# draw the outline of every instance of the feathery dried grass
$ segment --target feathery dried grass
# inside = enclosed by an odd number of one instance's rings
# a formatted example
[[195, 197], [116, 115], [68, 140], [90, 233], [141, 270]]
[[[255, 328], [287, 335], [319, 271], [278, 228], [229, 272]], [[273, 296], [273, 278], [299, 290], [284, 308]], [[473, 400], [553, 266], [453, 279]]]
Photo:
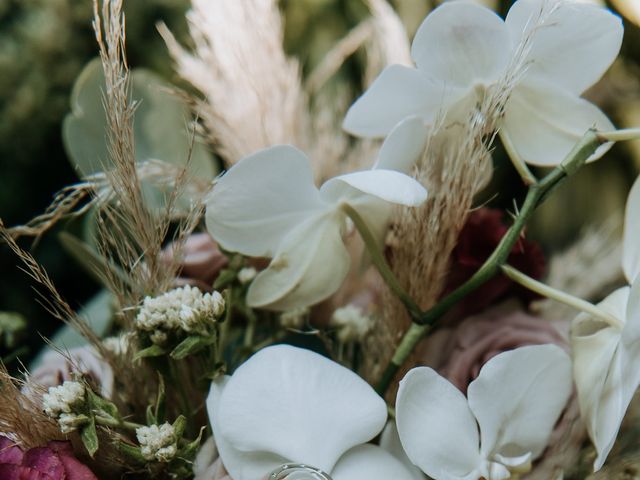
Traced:
[[217, 146], [227, 165], [232, 165], [245, 155], [275, 144], [290, 143], [303, 148], [308, 145], [309, 124], [306, 110], [307, 98], [302, 89], [298, 62], [286, 56], [282, 48], [283, 28], [277, 2], [273, 0], [224, 0], [213, 2], [206, 0], [192, 0], [192, 10], [187, 14], [191, 36], [196, 47], [193, 55], [181, 47], [166, 26], [161, 23], [158, 27], [176, 64], [179, 75], [202, 93], [206, 99], [198, 102], [198, 115], [206, 126], [210, 143]]
[[63, 438], [55, 421], [42, 412], [41, 396], [36, 397], [24, 394], [20, 390], [21, 382], [10, 375], [4, 366], [0, 363], [0, 432], [7, 434], [23, 448], [31, 448], [46, 445], [49, 441]]
[[[429, 190], [429, 198], [421, 208], [400, 210], [392, 232], [391, 249], [392, 268], [397, 277], [421, 308], [426, 309], [434, 305], [443, 291], [450, 255], [472, 207], [475, 194], [485, 186], [491, 175], [491, 149], [504, 108], [514, 88], [528, 67], [527, 60], [536, 31], [544, 26], [557, 6], [545, 1], [538, 15], [531, 20], [535, 23], [517, 47], [505, 72], [498, 82], [486, 91], [480, 103], [471, 109], [471, 113], [465, 121], [443, 126], [451, 112], [441, 112], [440, 120], [433, 127], [427, 148], [415, 175]], [[387, 364], [399, 340], [410, 324], [410, 319], [401, 302], [388, 292], [384, 307], [383, 317], [374, 337], [369, 340], [368, 350], [375, 353], [366, 369], [368, 377], [377, 378], [382, 367]], [[412, 364], [417, 360], [411, 357], [407, 364]]]

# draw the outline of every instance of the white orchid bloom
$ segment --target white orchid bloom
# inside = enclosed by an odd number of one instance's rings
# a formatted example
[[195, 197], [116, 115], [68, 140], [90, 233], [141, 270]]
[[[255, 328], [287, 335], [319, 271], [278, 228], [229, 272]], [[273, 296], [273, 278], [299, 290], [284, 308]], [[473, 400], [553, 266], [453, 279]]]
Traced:
[[[447, 113], [450, 122], [460, 120], [461, 113], [468, 116], [485, 95], [493, 95], [507, 83], [513, 86], [499, 125], [499, 134], [515, 161], [545, 166], [558, 165], [590, 127], [612, 131], [613, 125], [598, 108], [578, 96], [599, 79], [612, 63], [620, 49], [623, 31], [621, 20], [606, 10], [592, 5], [561, 0], [519, 0], [511, 7], [505, 22], [490, 10], [477, 4], [453, 1], [445, 3], [436, 9], [424, 20], [414, 39], [411, 52], [417, 68], [394, 65], [385, 69], [371, 87], [350, 109], [344, 122], [344, 129], [356, 135], [370, 137], [384, 136], [400, 121], [410, 115], [420, 115], [426, 124], [431, 124], [440, 113]], [[609, 148], [604, 144], [590, 160], [598, 158]]]
[[571, 393], [571, 367], [568, 355], [556, 345], [538, 345], [520, 348], [497, 355], [486, 363], [475, 380], [468, 386], [468, 399], [451, 383], [428, 367], [413, 368], [401, 382], [396, 402], [396, 421], [401, 442], [409, 458], [425, 473], [436, 480], [504, 480], [515, 474], [528, 471], [531, 462], [541, 454], [547, 445], [551, 432]]
[[206, 403], [215, 439], [223, 463], [233, 480], [261, 480], [282, 465], [289, 463], [305, 464], [323, 470], [335, 480], [415, 480], [399, 459], [379, 447], [365, 443], [377, 436], [384, 426], [387, 418], [386, 404], [367, 383], [350, 370], [316, 353], [286, 345], [264, 348], [238, 368], [233, 375], [213, 383]]
[[571, 341], [575, 381], [581, 413], [597, 452], [597, 457], [594, 462], [594, 471], [601, 468], [613, 446], [626, 411], [636, 390], [640, 384], [640, 193], [640, 177], [632, 188], [627, 201], [622, 266], [630, 286], [618, 289], [598, 304], [599, 308], [610, 315], [612, 319], [609, 323], [585, 313], [578, 315], [572, 323]]
[[427, 193], [421, 184], [404, 173], [409, 171], [424, 149], [426, 138], [422, 120], [410, 117], [398, 126], [381, 147], [377, 162], [371, 170], [350, 173], [330, 179], [319, 188], [315, 187], [308, 157], [294, 147], [285, 145], [272, 147], [244, 158], [218, 180], [207, 200], [207, 226], [214, 239], [225, 249], [252, 256], [273, 258], [268, 268], [258, 274], [248, 290], [247, 301], [250, 306], [286, 310], [312, 305], [326, 298], [338, 289], [349, 270], [350, 258], [341, 238], [346, 224], [346, 215], [342, 207], [346, 203], [359, 213], [373, 232], [382, 237], [387, 226], [392, 204], [418, 206], [426, 199]]

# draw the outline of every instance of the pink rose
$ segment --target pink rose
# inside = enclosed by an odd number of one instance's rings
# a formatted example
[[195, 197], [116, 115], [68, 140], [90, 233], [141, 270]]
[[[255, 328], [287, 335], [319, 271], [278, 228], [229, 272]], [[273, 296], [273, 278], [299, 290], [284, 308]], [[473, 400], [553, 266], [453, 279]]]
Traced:
[[[179, 276], [175, 282], [179, 286], [189, 284], [197, 287], [204, 291], [210, 291], [214, 281], [222, 269], [227, 265], [228, 261], [227, 257], [221, 252], [217, 244], [208, 233], [197, 233], [190, 236], [186, 241], [181, 251], [182, 258], [179, 264]], [[171, 244], [162, 251], [161, 258], [165, 263], [170, 264], [173, 260], [176, 253], [174, 245]]]
[[52, 441], [45, 447], [38, 447], [24, 451], [8, 438], [0, 435], [0, 477], [4, 480], [98, 480], [88, 467], [84, 465], [75, 458], [69, 442]]
[[482, 366], [491, 358], [502, 352], [515, 349], [522, 346], [544, 344], [555, 344], [567, 349], [566, 341], [549, 321], [529, 315], [517, 307], [514, 301], [487, 310], [481, 314], [469, 317], [452, 330], [444, 349], [445, 357], [438, 369], [442, 375], [447, 378], [462, 391], [466, 393], [467, 385], [476, 378]]

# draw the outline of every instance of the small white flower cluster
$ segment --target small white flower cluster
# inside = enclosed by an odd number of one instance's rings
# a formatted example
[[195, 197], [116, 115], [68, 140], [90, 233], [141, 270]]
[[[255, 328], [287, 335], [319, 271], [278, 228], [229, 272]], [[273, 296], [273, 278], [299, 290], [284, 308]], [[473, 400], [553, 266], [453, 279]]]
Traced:
[[62, 433], [69, 433], [73, 431], [86, 420], [86, 416], [74, 413], [74, 408], [82, 404], [85, 398], [85, 388], [82, 383], [73, 381], [65, 381], [62, 385], [55, 387], [50, 387], [47, 393], [43, 395], [43, 407], [44, 411], [49, 417], [57, 419]]
[[339, 340], [344, 343], [360, 340], [368, 333], [372, 326], [372, 319], [367, 315], [358, 307], [354, 305], [349, 305], [336, 309], [333, 314], [330, 321], [330, 325], [338, 329], [337, 336]]
[[239, 282], [244, 285], [250, 282], [255, 278], [257, 274], [257, 270], [252, 267], [245, 267], [238, 272], [237, 277]]
[[160, 462], [168, 462], [172, 460], [177, 452], [177, 441], [174, 428], [170, 423], [165, 423], [161, 425], [154, 425], [142, 427], [136, 429], [136, 435], [141, 448], [141, 454], [147, 460], [156, 460]]
[[288, 310], [282, 313], [279, 318], [281, 326], [284, 328], [297, 329], [301, 329], [304, 325], [305, 320], [310, 311], [308, 307], [300, 307]]
[[182, 330], [189, 333], [207, 331], [207, 326], [223, 313], [226, 304], [221, 294], [217, 292], [203, 294], [197, 287], [185, 286], [165, 293], [157, 297], [146, 297], [135, 321], [136, 328], [143, 331], [152, 332], [151, 338], [154, 343], [162, 344], [166, 339], [166, 332], [172, 330]]

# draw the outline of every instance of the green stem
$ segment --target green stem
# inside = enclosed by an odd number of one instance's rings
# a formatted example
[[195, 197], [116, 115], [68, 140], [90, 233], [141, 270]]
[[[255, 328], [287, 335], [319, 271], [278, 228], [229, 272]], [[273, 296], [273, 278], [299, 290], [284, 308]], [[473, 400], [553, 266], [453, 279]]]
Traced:
[[119, 420], [112, 417], [106, 417], [97, 415], [94, 417], [97, 424], [114, 428], [121, 428], [133, 431], [144, 426], [140, 424], [123, 420]]
[[[413, 309], [407, 309], [413, 320], [413, 324], [404, 335], [393, 356], [382, 375], [376, 389], [381, 395], [385, 393], [397, 373], [417, 344], [446, 313], [463, 299], [499, 273], [520, 236], [524, 227], [535, 210], [564, 179], [579, 170], [602, 143], [606, 141], [593, 130], [589, 130], [570, 152], [564, 161], [538, 182], [530, 186], [524, 202], [513, 223], [493, 253], [469, 280], [445, 297], [428, 311], [415, 313]], [[407, 302], [403, 300], [405, 304], [415, 305], [414, 301]], [[365, 243], [369, 249], [369, 244], [365, 239]]]
[[374, 237], [364, 220], [354, 208], [347, 204], [343, 204], [342, 209], [349, 217], [353, 222], [361, 237], [367, 249], [373, 263], [389, 288], [401, 301], [413, 319], [417, 318], [422, 311], [402, 286], [387, 263], [375, 237]]
[[557, 301], [593, 316], [605, 322], [611, 326], [620, 329], [624, 326], [619, 319], [589, 302], [549, 286], [532, 278], [512, 267], [504, 264], [501, 268], [504, 274], [512, 280], [530, 290], [543, 296]]
[[623, 129], [610, 132], [598, 132], [598, 136], [605, 141], [611, 141], [615, 142], [622, 141], [626, 141], [640, 139], [640, 128], [632, 128], [628, 129]]

